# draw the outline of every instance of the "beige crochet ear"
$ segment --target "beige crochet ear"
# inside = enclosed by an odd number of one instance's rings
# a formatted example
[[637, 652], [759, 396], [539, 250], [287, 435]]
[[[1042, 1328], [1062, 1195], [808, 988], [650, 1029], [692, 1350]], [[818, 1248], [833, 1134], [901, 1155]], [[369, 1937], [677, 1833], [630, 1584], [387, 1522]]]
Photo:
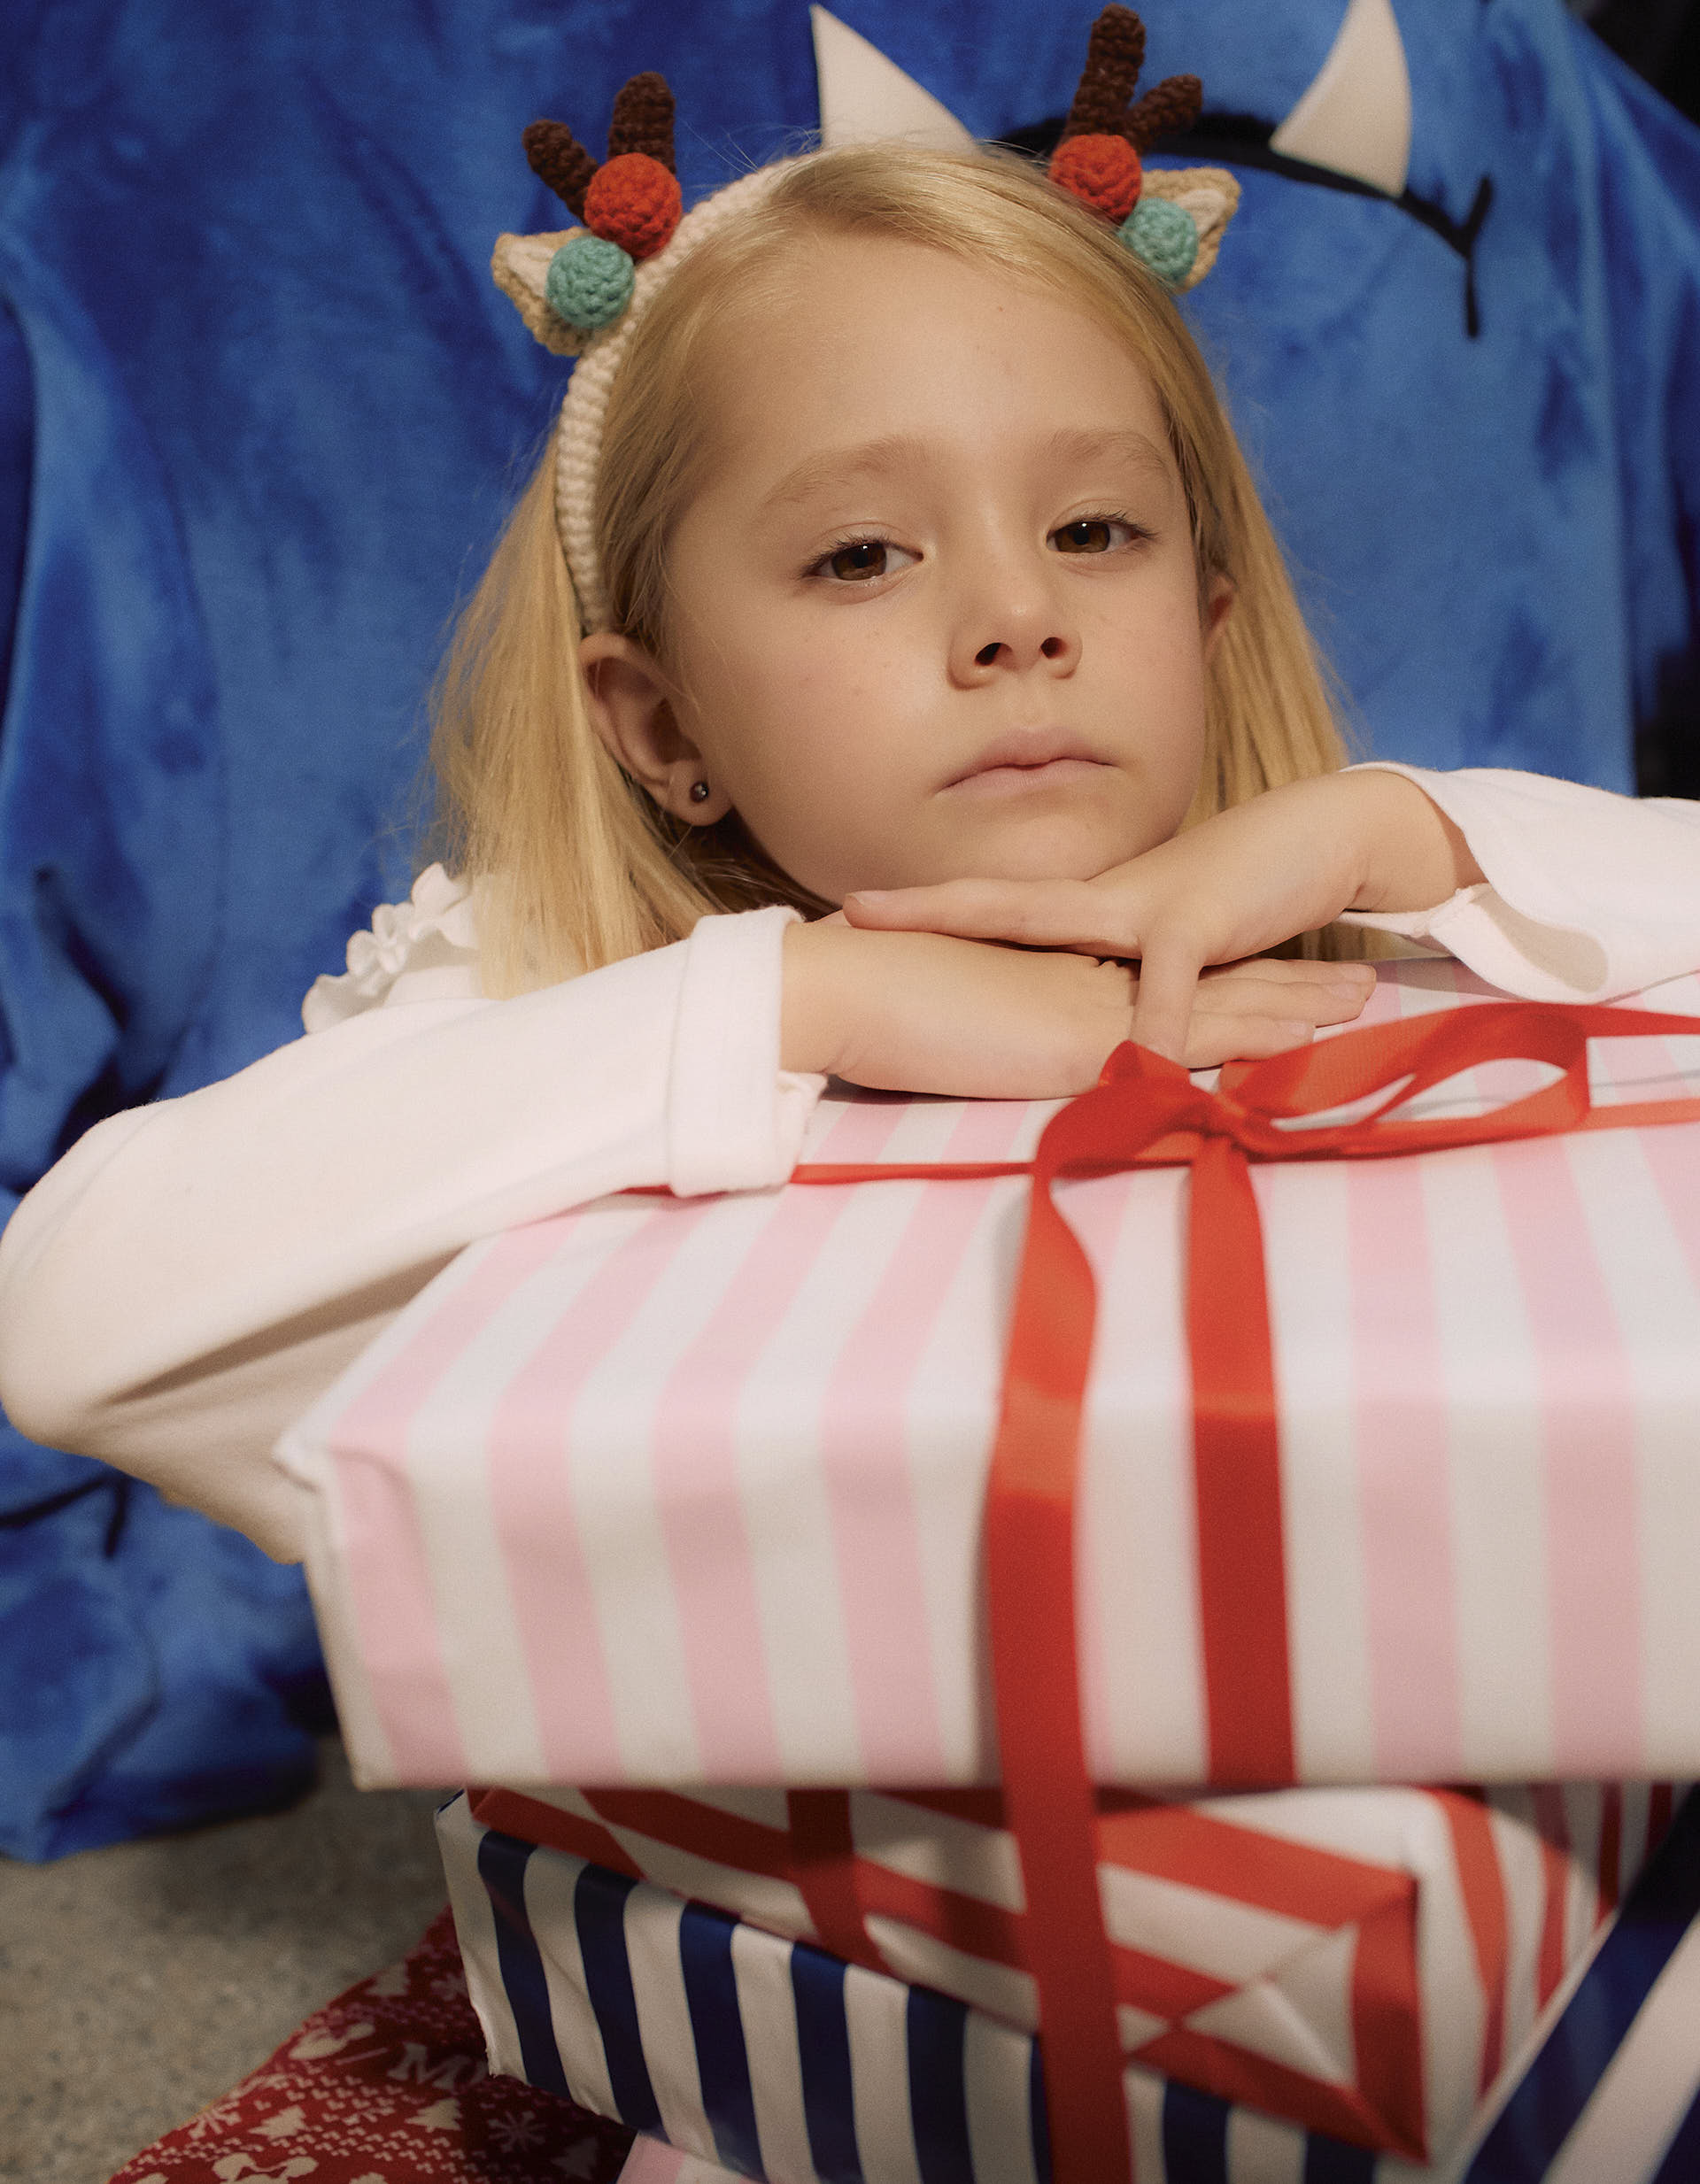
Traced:
[[1240, 201], [1240, 183], [1228, 171], [1216, 167], [1158, 169], [1148, 166], [1143, 173], [1142, 194], [1159, 197], [1177, 205], [1192, 217], [1198, 234], [1198, 251], [1193, 265], [1178, 287], [1183, 291], [1197, 285], [1213, 268], [1223, 235]]
[[571, 228], [558, 233], [520, 235], [505, 233], [498, 236], [491, 262], [495, 282], [512, 301], [533, 336], [554, 354], [577, 357], [589, 336], [560, 318], [547, 302], [545, 286], [549, 266], [557, 251], [581, 228]]

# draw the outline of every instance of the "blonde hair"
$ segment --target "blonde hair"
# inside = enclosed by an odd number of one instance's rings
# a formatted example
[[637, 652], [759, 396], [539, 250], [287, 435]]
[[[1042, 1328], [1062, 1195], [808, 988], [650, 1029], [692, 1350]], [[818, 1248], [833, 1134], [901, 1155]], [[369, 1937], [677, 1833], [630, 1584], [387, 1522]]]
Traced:
[[[1156, 391], [1191, 513], [1201, 609], [1217, 577], [1232, 583], [1235, 599], [1208, 661], [1205, 759], [1186, 825], [1282, 783], [1333, 770], [1346, 757], [1319, 663], [1256, 491], [1198, 350], [1169, 296], [1098, 220], [1014, 156], [869, 145], [799, 160], [747, 213], [707, 238], [675, 272], [638, 328], [609, 398], [594, 518], [614, 628], [667, 659], [667, 548], [709, 459], [699, 405], [707, 353], [743, 309], [782, 298], [791, 255], [840, 234], [875, 235], [936, 248], [1083, 306], [1140, 360]], [[516, 992], [683, 938], [705, 912], [810, 899], [764, 858], [734, 818], [704, 829], [674, 821], [622, 772], [595, 732], [576, 660], [581, 619], [555, 527], [552, 441], [459, 625], [437, 687], [432, 754], [437, 790], [437, 846], [453, 868], [480, 882], [483, 976], [491, 992]]]

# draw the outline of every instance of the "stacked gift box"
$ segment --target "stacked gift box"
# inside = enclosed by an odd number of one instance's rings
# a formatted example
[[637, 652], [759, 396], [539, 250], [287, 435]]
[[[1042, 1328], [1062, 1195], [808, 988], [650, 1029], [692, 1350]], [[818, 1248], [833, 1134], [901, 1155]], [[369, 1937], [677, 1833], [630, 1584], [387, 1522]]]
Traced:
[[1665, 1903], [1658, 1852], [1700, 1758], [1700, 1137], [1699, 980], [1601, 1012], [1502, 1006], [1450, 963], [1387, 966], [1367, 1031], [1202, 1086], [1128, 1051], [1105, 1088], [1064, 1107], [852, 1096], [823, 1100], [793, 1185], [719, 1200], [610, 1199], [473, 1247], [427, 1291], [285, 1440], [283, 1459], [314, 1491], [312, 1579], [360, 1779], [483, 1783], [442, 1822], [456, 1917], [493, 2064], [770, 2183], [1110, 2174], [1094, 2148], [1143, 2180], [1460, 2174], [1609, 1959], [1638, 1878]]
[[[788, 2179], [1036, 2180], [1048, 2176], [1037, 2048], [1004, 2021], [939, 1990], [877, 1974], [671, 1889], [633, 1879], [622, 1862], [593, 1864], [479, 1824], [463, 1796], [439, 1820], [463, 1952], [495, 2068], [615, 2115], [715, 2166]], [[1432, 2168], [1288, 2119], [1134, 2062], [1124, 2074], [1136, 2176], [1150, 2184], [1418, 2184], [1435, 2178], [1491, 2184], [1562, 2173], [1579, 2184], [1688, 2184], [1700, 2169], [1700, 2129], [1689, 2110], [1700, 2066], [1700, 1803], [1690, 1798], [1623, 1902], [1602, 1918], [1524, 2038]], [[1420, 1999], [1423, 2010], [1475, 2014], [1480, 1991], [1473, 1981]], [[668, 2184], [674, 2171], [638, 2161], [630, 2184]], [[1562, 2147], [1569, 2166], [1549, 2172]]]

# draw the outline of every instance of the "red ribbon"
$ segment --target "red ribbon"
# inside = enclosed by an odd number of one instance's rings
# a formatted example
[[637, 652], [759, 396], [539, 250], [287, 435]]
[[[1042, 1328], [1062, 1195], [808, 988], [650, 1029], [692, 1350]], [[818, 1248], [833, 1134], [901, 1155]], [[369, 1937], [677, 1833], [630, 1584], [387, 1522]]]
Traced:
[[[1584, 1130], [1700, 1120], [1700, 1097], [1592, 1107], [1586, 1069], [1588, 1038], [1700, 1034], [1700, 1019], [1608, 1007], [1488, 1003], [1357, 1031], [1267, 1061], [1225, 1069], [1215, 1093], [1199, 1089], [1178, 1066], [1128, 1044], [1113, 1053], [1099, 1084], [1054, 1116], [1031, 1164], [801, 1166], [793, 1179], [808, 1183], [1031, 1174], [1032, 1191], [988, 1491], [986, 1547], [992, 1650], [1006, 1814], [1019, 1845], [1029, 1917], [1023, 1922], [1038, 1994], [1053, 2172], [1057, 2184], [1131, 2184], [1132, 2165], [1112, 1964], [1099, 1896], [1094, 1807], [1084, 1747], [1077, 1639], [1074, 1507], [1081, 1418], [1097, 1313], [1092, 1267], [1053, 1195], [1056, 1183], [1150, 1165], [1190, 1164], [1186, 1313], [1192, 1370], [1200, 1588], [1211, 1785], [1265, 1787], [1292, 1781], [1294, 1770], [1277, 1416], [1260, 1222], [1249, 1176], [1250, 1161], [1376, 1157]], [[1426, 1121], [1381, 1119], [1415, 1096], [1476, 1065], [1512, 1058], [1553, 1064], [1562, 1075], [1543, 1089], [1480, 1116]], [[1372, 1110], [1349, 1124], [1281, 1125], [1369, 1100]]]

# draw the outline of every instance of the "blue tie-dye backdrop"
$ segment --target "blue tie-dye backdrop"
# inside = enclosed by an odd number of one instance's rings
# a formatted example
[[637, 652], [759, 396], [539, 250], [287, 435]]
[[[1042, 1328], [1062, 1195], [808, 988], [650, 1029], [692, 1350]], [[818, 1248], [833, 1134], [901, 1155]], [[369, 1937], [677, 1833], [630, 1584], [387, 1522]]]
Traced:
[[[91, 1119], [228, 1072], [298, 1030], [298, 995], [377, 900], [403, 888], [421, 700], [443, 629], [550, 413], [562, 368], [531, 344], [483, 270], [497, 230], [559, 224], [517, 147], [526, 120], [552, 112], [598, 143], [620, 80], [660, 65], [676, 88], [687, 197], [816, 122], [809, 29], [802, 1], [568, 0], [8, 0], [0, 27], [0, 1213]], [[1548, 0], [1396, 0], [1415, 106], [1410, 190], [1402, 205], [1253, 164], [1219, 270], [1186, 307], [1212, 355], [1368, 748], [1442, 765], [1489, 760], [1632, 785], [1638, 729], [1648, 783], [1696, 786], [1700, 430], [1700, 139]], [[99, 1468], [8, 1436], [0, 1447], [0, 1848], [32, 1857], [290, 1794], [309, 1768], [315, 1654], [298, 1576]], [[1062, 6], [844, 0], [837, 12], [985, 135], [1020, 131], [1062, 112], [1077, 76], [1093, 0]], [[1204, 76], [1209, 131], [1249, 158], [1313, 77], [1338, 28], [1344, 0], [1150, 0], [1148, 77], [1186, 67]], [[1468, 267], [1459, 244], [1485, 177], [1492, 188]]]

